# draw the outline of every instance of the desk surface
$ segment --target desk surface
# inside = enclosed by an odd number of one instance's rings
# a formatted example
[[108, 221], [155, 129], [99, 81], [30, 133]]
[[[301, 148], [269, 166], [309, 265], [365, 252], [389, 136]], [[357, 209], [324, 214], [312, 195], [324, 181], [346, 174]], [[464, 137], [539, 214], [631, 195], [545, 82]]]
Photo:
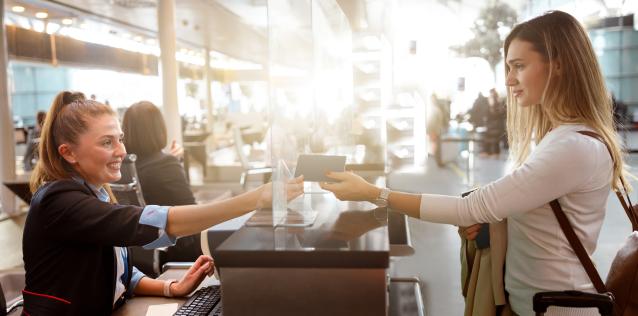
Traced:
[[28, 205], [29, 205], [31, 200], [32, 196], [29, 186], [29, 175], [20, 175], [16, 177], [16, 180], [4, 181], [3, 184], [8, 188]]
[[[345, 202], [337, 200], [333, 194], [323, 193], [308, 193], [289, 203], [288, 208], [301, 213], [311, 211], [317, 212], [317, 218], [311, 227], [272, 227], [274, 226], [252, 227], [244, 226], [220, 245], [213, 253], [217, 266], [221, 268], [230, 267], [265, 267], [324, 268], [387, 268], [389, 263], [388, 218], [387, 209], [368, 202]], [[259, 212], [269, 212], [267, 209]]]

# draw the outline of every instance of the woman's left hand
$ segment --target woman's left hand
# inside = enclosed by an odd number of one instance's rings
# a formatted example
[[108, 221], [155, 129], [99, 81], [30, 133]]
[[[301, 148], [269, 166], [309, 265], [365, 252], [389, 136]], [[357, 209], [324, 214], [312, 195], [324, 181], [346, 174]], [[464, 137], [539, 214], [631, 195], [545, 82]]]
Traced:
[[214, 260], [209, 256], [201, 255], [189, 269], [187, 273], [178, 282], [171, 284], [171, 294], [176, 297], [185, 296], [195, 290], [207, 275], [212, 275], [214, 271]]
[[184, 155], [184, 148], [179, 144], [178, 144], [176, 140], [173, 140], [170, 149], [170, 155], [171, 155], [179, 159], [182, 159]]
[[475, 240], [478, 235], [480, 229], [483, 224], [478, 223], [480, 224], [476, 224], [466, 227], [459, 227], [458, 231], [461, 236], [462, 237], [468, 240]]
[[320, 183], [321, 188], [333, 192], [339, 200], [358, 201], [368, 201], [375, 200], [379, 195], [380, 189], [352, 172], [348, 171], [349, 172], [330, 172], [326, 173], [326, 176], [336, 181], [334, 182], [324, 182]]

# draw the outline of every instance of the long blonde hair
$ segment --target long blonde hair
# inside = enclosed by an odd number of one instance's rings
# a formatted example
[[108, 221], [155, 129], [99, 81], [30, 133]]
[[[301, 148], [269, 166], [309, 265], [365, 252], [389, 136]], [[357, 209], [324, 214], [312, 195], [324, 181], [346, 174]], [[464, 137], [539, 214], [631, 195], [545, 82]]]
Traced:
[[[613, 119], [613, 110], [610, 96], [606, 87], [593, 47], [585, 30], [575, 18], [565, 12], [553, 11], [517, 25], [506, 38], [504, 48], [506, 58], [511, 42], [515, 39], [531, 43], [534, 50], [541, 54], [549, 64], [550, 73], [540, 105], [525, 107], [519, 107], [509, 88], [507, 107], [507, 129], [510, 146], [510, 155], [515, 165], [520, 166], [530, 154], [533, 141], [539, 142], [552, 128], [561, 124], [570, 123], [584, 124], [600, 134], [610, 149], [614, 165], [612, 186], [616, 191], [620, 186], [620, 179], [624, 180], [624, 161]], [[561, 74], [557, 76], [552, 74], [558, 64]], [[506, 77], [510, 70], [506, 62], [505, 67]]]
[[[105, 114], [116, 115], [114, 111], [107, 105], [91, 100], [86, 100], [85, 95], [79, 92], [62, 91], [56, 95], [47, 114], [42, 128], [39, 147], [39, 159], [31, 175], [30, 188], [33, 194], [42, 185], [47, 182], [64, 179], [71, 179], [75, 173], [73, 168], [62, 156], [58, 151], [58, 147], [64, 143], [77, 144], [80, 135], [87, 131], [89, 118]], [[117, 203], [108, 185], [104, 185], [112, 202]]]

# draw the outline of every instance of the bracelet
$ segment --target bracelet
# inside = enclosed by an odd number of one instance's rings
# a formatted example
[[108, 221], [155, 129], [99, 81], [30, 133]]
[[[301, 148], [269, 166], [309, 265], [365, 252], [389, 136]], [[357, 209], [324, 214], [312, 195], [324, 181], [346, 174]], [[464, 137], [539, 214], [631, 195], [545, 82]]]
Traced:
[[173, 297], [173, 296], [170, 290], [170, 286], [173, 282], [174, 283], [178, 281], [174, 279], [169, 279], [164, 282], [163, 291], [163, 295], [166, 297]]

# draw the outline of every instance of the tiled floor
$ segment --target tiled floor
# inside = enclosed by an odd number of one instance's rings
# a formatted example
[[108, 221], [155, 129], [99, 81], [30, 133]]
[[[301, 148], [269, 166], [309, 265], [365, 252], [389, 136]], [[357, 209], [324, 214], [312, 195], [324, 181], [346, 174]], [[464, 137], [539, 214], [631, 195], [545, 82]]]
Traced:
[[[461, 294], [459, 253], [460, 241], [456, 228], [449, 225], [433, 224], [410, 218], [411, 238], [416, 251], [413, 256], [396, 260], [392, 272], [392, 276], [417, 276], [422, 282], [422, 294], [427, 316], [449, 315], [462, 315], [464, 307]], [[391, 174], [388, 178], [389, 187], [403, 191], [458, 195], [471, 187], [466, 183], [465, 166], [452, 165], [446, 168], [438, 168], [431, 158], [422, 172]], [[604, 280], [614, 255], [630, 230], [630, 226], [626, 216], [614, 194], [609, 195], [607, 213], [599, 240], [598, 247], [593, 257]], [[502, 176], [505, 169], [505, 155], [500, 159], [487, 159], [477, 158], [473, 169], [475, 185], [485, 184]], [[638, 167], [638, 157], [631, 157], [629, 164]], [[631, 197], [636, 196], [635, 191]], [[638, 187], [635, 182], [633, 187]]]

